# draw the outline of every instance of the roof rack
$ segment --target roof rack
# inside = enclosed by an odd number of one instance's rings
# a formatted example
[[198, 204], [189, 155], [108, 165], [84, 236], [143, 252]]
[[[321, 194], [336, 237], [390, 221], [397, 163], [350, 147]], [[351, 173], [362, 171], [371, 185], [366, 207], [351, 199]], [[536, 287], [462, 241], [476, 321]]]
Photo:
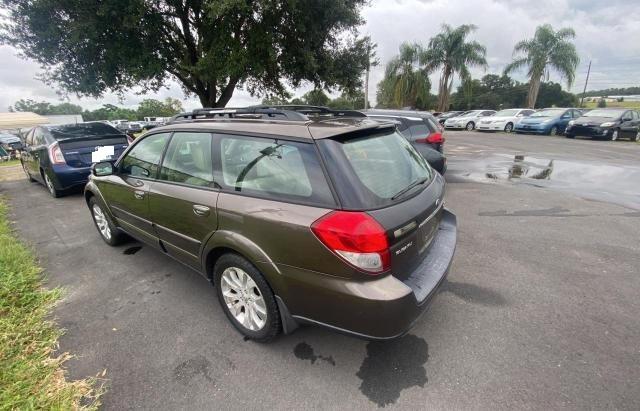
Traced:
[[264, 109], [269, 109], [293, 111], [304, 114], [309, 117], [368, 117], [364, 113], [354, 110], [338, 110], [329, 108], [324, 106], [304, 105], [258, 105], [249, 107], [247, 108]]
[[191, 112], [180, 113], [171, 117], [167, 124], [197, 120], [233, 118], [254, 119], [279, 119], [291, 121], [309, 121], [308, 117], [302, 113], [297, 111], [263, 106], [253, 106], [242, 108], [206, 108], [196, 109]]

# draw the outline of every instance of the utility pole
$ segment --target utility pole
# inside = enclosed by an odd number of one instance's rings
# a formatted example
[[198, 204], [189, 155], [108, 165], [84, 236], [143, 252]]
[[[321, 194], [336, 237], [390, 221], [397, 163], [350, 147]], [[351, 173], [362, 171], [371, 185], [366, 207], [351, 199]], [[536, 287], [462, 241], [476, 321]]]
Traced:
[[580, 104], [580, 108], [581, 106], [582, 108], [585, 95], [588, 82], [590, 73], [591, 64], [591, 60], [590, 60], [587, 74], [584, 87], [582, 96]]

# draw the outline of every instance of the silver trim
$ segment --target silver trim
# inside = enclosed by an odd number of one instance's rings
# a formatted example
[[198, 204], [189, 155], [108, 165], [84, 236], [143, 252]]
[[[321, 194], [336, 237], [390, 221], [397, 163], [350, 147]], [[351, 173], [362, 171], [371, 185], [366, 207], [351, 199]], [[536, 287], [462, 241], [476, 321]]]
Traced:
[[[435, 214], [441, 210], [444, 205], [444, 201], [442, 201], [432, 213], [424, 220], [418, 225], [418, 228], [422, 228], [430, 219], [434, 217]], [[439, 201], [439, 200], [440, 199], [436, 200]]]
[[411, 221], [410, 223], [394, 231], [394, 235], [397, 239], [403, 235], [417, 226], [417, 224], [415, 221]]

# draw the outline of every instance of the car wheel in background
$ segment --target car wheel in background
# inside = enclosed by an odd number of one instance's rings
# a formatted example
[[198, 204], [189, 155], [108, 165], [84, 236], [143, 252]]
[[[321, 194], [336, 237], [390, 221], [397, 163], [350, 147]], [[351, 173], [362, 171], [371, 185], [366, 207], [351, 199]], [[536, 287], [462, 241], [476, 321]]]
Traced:
[[619, 135], [619, 131], [618, 129], [614, 129], [609, 140], [614, 141], [618, 140]]
[[61, 191], [56, 188], [55, 185], [47, 173], [43, 171], [43, 173], [45, 184], [49, 192], [52, 197], [57, 198], [61, 196]]
[[35, 182], [36, 180], [32, 178], [25, 165], [22, 161], [21, 163], [22, 167], [27, 177], [29, 182]]
[[639, 140], [640, 142], [640, 130], [638, 130], [635, 136], [636, 137], [631, 140], [638, 142]]
[[467, 131], [471, 131], [475, 129], [475, 125], [474, 122], [470, 122], [468, 123], [467, 123], [465, 128], [466, 128]]
[[549, 135], [558, 135], [558, 127], [556, 126], [552, 126], [549, 132]]
[[217, 261], [214, 268], [214, 282], [219, 301], [227, 317], [237, 330], [247, 338], [260, 342], [268, 342], [280, 333], [281, 327], [280, 317], [275, 297], [270, 287], [260, 272], [244, 258], [236, 254], [229, 253], [220, 257]]
[[507, 123], [505, 126], [504, 131], [508, 133], [511, 133], [513, 130], [513, 124], [511, 123]]
[[108, 244], [112, 246], [115, 246], [119, 244], [125, 239], [125, 235], [118, 230], [105, 210], [103, 205], [94, 196], [90, 198], [89, 205], [94, 223], [103, 240]]

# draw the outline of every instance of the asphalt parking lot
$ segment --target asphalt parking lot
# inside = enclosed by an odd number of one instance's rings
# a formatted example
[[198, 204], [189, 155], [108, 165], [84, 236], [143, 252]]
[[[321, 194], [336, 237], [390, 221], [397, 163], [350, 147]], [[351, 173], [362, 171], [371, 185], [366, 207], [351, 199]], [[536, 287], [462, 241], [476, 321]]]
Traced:
[[426, 314], [409, 334], [391, 343], [367, 342], [310, 326], [265, 345], [243, 340], [227, 321], [207, 280], [154, 250], [133, 242], [113, 249], [102, 242], [80, 194], [53, 200], [42, 186], [24, 180], [0, 183], [0, 194], [8, 196], [18, 234], [35, 247], [51, 284], [65, 286], [68, 295], [55, 311], [59, 324], [67, 330], [60, 347], [77, 355], [68, 364], [71, 377], [85, 377], [106, 371], [108, 390], [103, 399], [104, 409], [309, 409], [361, 409], [381, 407], [404, 409], [557, 409], [640, 409], [640, 144], [625, 142], [571, 141], [558, 137], [446, 132], [449, 161], [447, 206], [458, 215], [459, 241], [449, 280]]

